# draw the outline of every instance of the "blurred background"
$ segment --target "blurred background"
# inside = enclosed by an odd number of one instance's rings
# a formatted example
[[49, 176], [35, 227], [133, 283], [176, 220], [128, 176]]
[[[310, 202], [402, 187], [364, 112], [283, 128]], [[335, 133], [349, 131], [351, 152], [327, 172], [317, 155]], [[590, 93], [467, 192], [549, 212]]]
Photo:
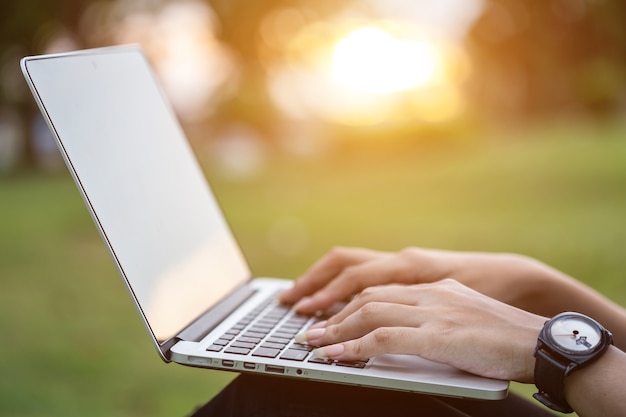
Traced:
[[[21, 56], [129, 43], [140, 43], [151, 60], [256, 274], [293, 278], [334, 245], [362, 246], [393, 251], [410, 245], [465, 250], [522, 252], [540, 259], [588, 283], [622, 305], [626, 305], [626, 65], [626, 3], [618, 0], [173, 0], [26, 0], [0, 3], [0, 334], [3, 344], [0, 366], [0, 416], [186, 415], [220, 390], [234, 375], [160, 363], [18, 69]], [[532, 389], [514, 384], [513, 389], [528, 395]]]

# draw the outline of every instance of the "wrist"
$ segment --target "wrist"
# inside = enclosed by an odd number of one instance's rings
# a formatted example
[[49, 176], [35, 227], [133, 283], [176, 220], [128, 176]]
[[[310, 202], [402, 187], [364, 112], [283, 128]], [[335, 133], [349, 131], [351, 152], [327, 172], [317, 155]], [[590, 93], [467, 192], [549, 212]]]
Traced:
[[614, 346], [609, 346], [604, 355], [592, 363], [567, 377], [565, 381], [565, 395], [568, 402], [580, 416], [587, 416], [594, 415], [606, 417], [618, 416], [622, 417], [626, 408], [626, 398], [623, 391], [623, 377], [626, 373], [626, 353]]
[[612, 343], [612, 334], [593, 319], [579, 313], [568, 312], [559, 314], [546, 322], [539, 335], [535, 352], [535, 363], [534, 378], [538, 391], [534, 396], [538, 401], [557, 411], [564, 412], [573, 412], [572, 408], [568, 402], [565, 387], [565, 380], [573, 373], [590, 365], [602, 357]]
[[535, 372], [536, 362], [535, 353], [537, 346], [537, 342], [539, 334], [540, 333], [544, 323], [549, 319], [547, 318], [542, 318], [544, 319], [541, 324], [533, 328], [533, 332], [528, 336], [528, 341], [525, 345], [524, 350], [524, 356], [523, 356], [526, 360], [524, 371], [522, 378], [517, 382], [534, 384], [535, 378]]

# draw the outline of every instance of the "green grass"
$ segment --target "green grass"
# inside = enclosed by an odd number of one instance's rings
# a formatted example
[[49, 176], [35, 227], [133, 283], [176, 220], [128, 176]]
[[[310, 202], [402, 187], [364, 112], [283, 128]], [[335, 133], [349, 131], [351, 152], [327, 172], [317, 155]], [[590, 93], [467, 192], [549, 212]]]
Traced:
[[[514, 251], [534, 256], [594, 286], [622, 305], [626, 305], [626, 125], [556, 126], [519, 131], [514, 135], [499, 133], [452, 143], [379, 144], [345, 147], [326, 157], [297, 158], [278, 154], [269, 157], [265, 169], [252, 179], [230, 181], [214, 168], [206, 171], [256, 275], [295, 277], [333, 245], [354, 245], [393, 251], [411, 245], [467, 250]], [[155, 352], [70, 177], [64, 173], [53, 175], [16, 175], [0, 179], [0, 335], [3, 347], [0, 362], [0, 416], [183, 416], [218, 392], [234, 375], [162, 364]]]

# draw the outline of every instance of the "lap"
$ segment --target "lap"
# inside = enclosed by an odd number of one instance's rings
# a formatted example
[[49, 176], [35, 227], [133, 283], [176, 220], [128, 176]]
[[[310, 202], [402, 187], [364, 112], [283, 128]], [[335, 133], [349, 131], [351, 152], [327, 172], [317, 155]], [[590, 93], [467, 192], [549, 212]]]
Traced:
[[510, 394], [504, 401], [485, 401], [450, 398], [395, 391], [318, 382], [288, 379], [279, 377], [245, 374], [239, 376], [214, 398], [195, 412], [192, 417], [220, 416], [259, 417], [381, 417], [435, 416], [450, 417], [492, 416], [523, 417], [544, 417], [554, 416], [548, 410], [514, 394]]

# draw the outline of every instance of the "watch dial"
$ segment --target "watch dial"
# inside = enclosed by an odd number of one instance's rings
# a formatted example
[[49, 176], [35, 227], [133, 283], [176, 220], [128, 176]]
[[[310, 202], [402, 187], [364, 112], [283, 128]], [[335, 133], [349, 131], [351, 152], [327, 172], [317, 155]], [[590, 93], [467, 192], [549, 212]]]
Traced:
[[552, 324], [549, 333], [554, 342], [563, 349], [570, 352], [579, 353], [586, 353], [592, 351], [601, 341], [602, 335], [596, 323], [584, 317], [573, 315], [557, 318]]

